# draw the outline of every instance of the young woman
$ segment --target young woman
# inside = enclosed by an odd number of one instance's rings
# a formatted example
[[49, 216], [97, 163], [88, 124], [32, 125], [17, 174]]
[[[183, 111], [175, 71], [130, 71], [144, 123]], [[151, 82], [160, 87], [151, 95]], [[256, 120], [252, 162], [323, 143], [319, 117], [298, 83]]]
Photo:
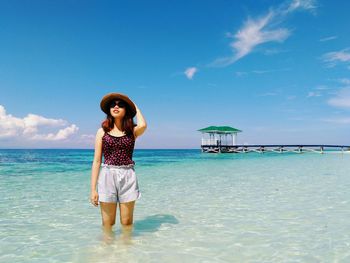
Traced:
[[[143, 134], [147, 126], [146, 122], [138, 107], [126, 95], [118, 93], [111, 93], [104, 96], [101, 101], [100, 106], [103, 112], [107, 113], [107, 118], [103, 121], [102, 126], [96, 133], [94, 158], [92, 166], [90, 202], [97, 207], [99, 202], [101, 208], [102, 222], [104, 230], [111, 231], [115, 221], [118, 202], [120, 213], [120, 223], [124, 226], [132, 226], [135, 201], [141, 197], [141, 192], [139, 191], [138, 182], [134, 167], [135, 162], [132, 159], [133, 152], [136, 138]], [[134, 124], [133, 118], [136, 114], [137, 125]], [[102, 153], [104, 157], [104, 162], [102, 165]], [[98, 189], [96, 191], [96, 184]], [[100, 172], [101, 163], [102, 167]]]

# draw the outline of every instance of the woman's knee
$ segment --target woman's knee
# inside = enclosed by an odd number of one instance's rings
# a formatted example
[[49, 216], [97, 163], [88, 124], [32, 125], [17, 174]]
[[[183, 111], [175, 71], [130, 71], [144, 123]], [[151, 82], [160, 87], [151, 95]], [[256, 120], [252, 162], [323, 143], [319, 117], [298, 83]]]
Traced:
[[115, 225], [115, 220], [106, 220], [104, 218], [102, 224], [105, 226], [111, 226]]
[[133, 224], [133, 218], [131, 217], [123, 217], [122, 219], [121, 217], [120, 223], [123, 225], [129, 225]]

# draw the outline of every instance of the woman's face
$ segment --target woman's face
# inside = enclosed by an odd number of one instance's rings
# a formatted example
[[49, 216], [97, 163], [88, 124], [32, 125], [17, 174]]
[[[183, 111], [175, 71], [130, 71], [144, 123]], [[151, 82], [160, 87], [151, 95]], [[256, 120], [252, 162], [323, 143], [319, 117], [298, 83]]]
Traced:
[[110, 104], [110, 113], [112, 117], [121, 119], [125, 116], [126, 110], [126, 103], [123, 101], [118, 99], [113, 101]]

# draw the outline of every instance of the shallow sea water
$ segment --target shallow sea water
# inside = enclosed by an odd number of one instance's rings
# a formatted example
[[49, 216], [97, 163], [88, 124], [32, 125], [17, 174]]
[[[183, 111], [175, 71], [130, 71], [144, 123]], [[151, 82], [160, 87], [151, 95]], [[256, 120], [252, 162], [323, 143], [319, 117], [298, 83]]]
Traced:
[[143, 197], [135, 203], [134, 224], [131, 234], [123, 233], [118, 219], [111, 236], [102, 232], [100, 207], [94, 207], [89, 202], [92, 150], [0, 150], [0, 229], [0, 262], [295, 262], [350, 262], [350, 154], [332, 153], [321, 154], [313, 153], [296, 154], [292, 153], [205, 154], [197, 150], [134, 150], [135, 169]]

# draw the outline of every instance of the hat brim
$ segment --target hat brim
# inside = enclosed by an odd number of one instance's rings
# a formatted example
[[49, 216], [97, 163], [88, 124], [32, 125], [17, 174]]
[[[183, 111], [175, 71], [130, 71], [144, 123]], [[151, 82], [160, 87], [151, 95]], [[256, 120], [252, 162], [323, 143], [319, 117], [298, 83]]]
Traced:
[[108, 114], [110, 114], [110, 110], [109, 106], [112, 101], [116, 99], [119, 99], [125, 101], [128, 105], [131, 112], [131, 117], [134, 117], [136, 114], [136, 108], [134, 103], [130, 100], [128, 96], [120, 93], [109, 93], [103, 97], [100, 103], [101, 110], [105, 113]]

